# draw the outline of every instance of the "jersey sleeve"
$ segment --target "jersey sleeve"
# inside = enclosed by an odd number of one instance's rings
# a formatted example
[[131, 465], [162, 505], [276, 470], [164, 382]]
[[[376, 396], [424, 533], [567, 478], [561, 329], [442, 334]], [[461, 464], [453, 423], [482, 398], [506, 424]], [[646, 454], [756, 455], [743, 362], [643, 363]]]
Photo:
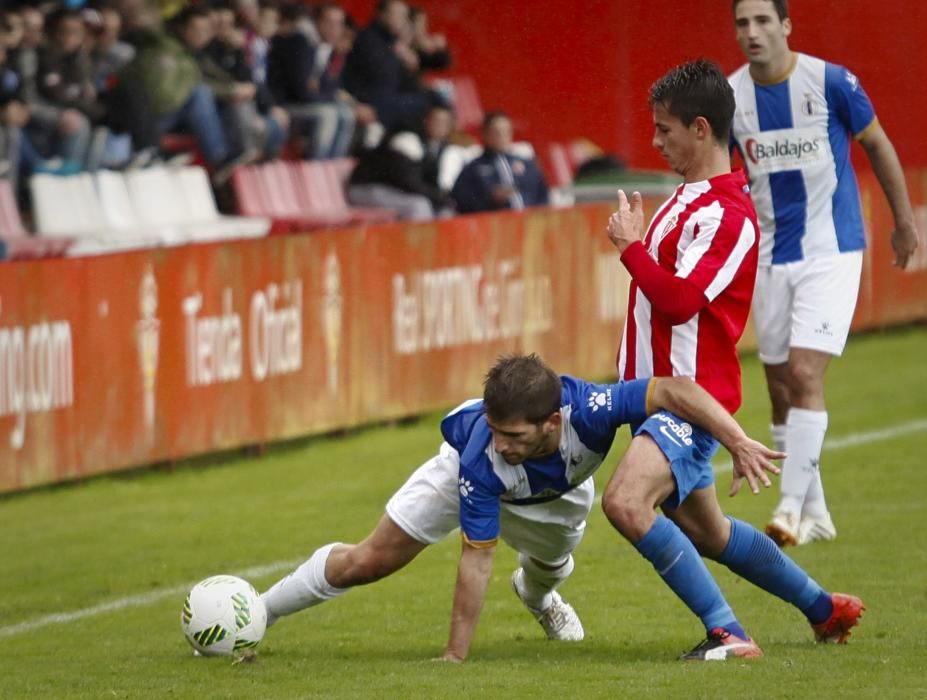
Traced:
[[827, 63], [825, 70], [825, 86], [826, 100], [829, 108], [854, 137], [859, 137], [874, 121], [876, 117], [872, 103], [856, 76], [843, 66]]
[[677, 276], [689, 280], [701, 291], [709, 302], [713, 301], [733, 280], [757, 242], [757, 231], [753, 220], [735, 206], [724, 207], [718, 202], [714, 202], [700, 212], [694, 239], [685, 252], [677, 271]]
[[651, 379], [639, 379], [610, 384], [593, 384], [570, 377], [562, 377], [561, 380], [573, 409], [570, 420], [585, 444], [598, 451], [607, 452], [617, 429], [624, 424], [641, 422], [647, 415], [647, 406]]
[[479, 548], [493, 546], [497, 543], [500, 531], [500, 492], [486, 475], [491, 473], [491, 465], [487, 456], [484, 454], [474, 461], [462, 459], [459, 468], [458, 486], [460, 505], [460, 525], [463, 538], [471, 546]]

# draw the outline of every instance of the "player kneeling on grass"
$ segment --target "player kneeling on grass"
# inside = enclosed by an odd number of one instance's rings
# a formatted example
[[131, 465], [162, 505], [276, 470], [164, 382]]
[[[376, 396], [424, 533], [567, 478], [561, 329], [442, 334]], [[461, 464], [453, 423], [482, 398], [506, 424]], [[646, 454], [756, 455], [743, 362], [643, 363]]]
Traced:
[[763, 471], [778, 472], [770, 460], [783, 456], [750, 439], [725, 409], [693, 381], [683, 378], [655, 378], [600, 385], [556, 374], [535, 355], [502, 357], [486, 376], [483, 400], [466, 401], [440, 423], [444, 441], [437, 455], [420, 467], [388, 502], [385, 515], [369, 536], [357, 545], [334, 543], [319, 548], [306, 562], [263, 594], [270, 625], [283, 616], [337, 597], [351, 587], [374, 582], [403, 568], [428, 545], [438, 542], [459, 525], [463, 540], [453, 605], [450, 637], [442, 659], [458, 663], [466, 658], [485, 597], [495, 548], [500, 537], [518, 552], [520, 567], [511, 575], [514, 591], [552, 640], [580, 641], [585, 633], [576, 611], [555, 591], [574, 569], [572, 552], [580, 542], [594, 497], [593, 474], [609, 451], [617, 429], [624, 423], [639, 423], [654, 411], [667, 410], [710, 431], [732, 454], [735, 479], [746, 477], [755, 490], [757, 480], [769, 483]]

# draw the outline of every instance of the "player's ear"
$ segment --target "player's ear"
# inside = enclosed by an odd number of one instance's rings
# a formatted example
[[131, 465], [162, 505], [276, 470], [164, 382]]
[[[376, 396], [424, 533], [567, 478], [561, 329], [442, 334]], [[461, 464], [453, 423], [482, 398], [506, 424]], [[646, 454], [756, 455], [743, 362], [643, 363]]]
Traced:
[[712, 132], [711, 127], [707, 119], [702, 116], [696, 116], [693, 122], [693, 127], [698, 138], [703, 140], [712, 137]]
[[545, 421], [543, 425], [543, 432], [546, 434], [550, 434], [556, 431], [560, 427], [562, 420], [560, 412], [559, 411], [551, 414]]
[[783, 33], [786, 38], [790, 37], [792, 30], [792, 24], [790, 19], [791, 18], [787, 17], [782, 20]]

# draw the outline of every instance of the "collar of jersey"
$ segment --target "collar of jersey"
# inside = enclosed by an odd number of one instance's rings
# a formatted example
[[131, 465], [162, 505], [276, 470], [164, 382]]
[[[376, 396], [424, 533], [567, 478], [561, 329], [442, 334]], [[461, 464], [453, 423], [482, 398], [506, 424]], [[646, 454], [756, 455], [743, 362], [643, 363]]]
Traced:
[[787, 80], [795, 70], [798, 62], [798, 53], [793, 51], [791, 54], [791, 61], [789, 66], [785, 72], [780, 76], [772, 80], [767, 81], [759, 80], [750, 75], [755, 84], [762, 86], [774, 86]]

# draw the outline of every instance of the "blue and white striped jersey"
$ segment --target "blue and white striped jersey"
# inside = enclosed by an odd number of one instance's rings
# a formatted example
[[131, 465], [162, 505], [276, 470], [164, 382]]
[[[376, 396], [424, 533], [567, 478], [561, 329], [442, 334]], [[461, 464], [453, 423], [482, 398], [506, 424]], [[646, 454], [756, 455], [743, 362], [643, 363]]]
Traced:
[[649, 379], [627, 381], [616, 384], [593, 384], [568, 376], [562, 376], [562, 427], [558, 451], [546, 457], [528, 460], [519, 465], [510, 465], [495, 451], [492, 435], [486, 420], [482, 400], [473, 400], [463, 403], [446, 416], [441, 423], [442, 436], [458, 453], [460, 458], [459, 475], [460, 518], [461, 530], [468, 541], [478, 546], [492, 544], [498, 539], [501, 502], [523, 505], [550, 501], [584, 482], [599, 467], [611, 446], [617, 429], [625, 423], [638, 423], [645, 419]]
[[784, 263], [864, 249], [865, 237], [858, 188], [850, 159], [850, 134], [858, 140], [876, 120], [872, 104], [856, 77], [847, 68], [796, 52], [792, 71], [781, 81], [770, 85], [753, 81], [747, 64], [728, 77], [737, 99], [731, 138], [744, 160], [751, 182], [751, 189], [761, 232], [759, 259], [761, 265]]

